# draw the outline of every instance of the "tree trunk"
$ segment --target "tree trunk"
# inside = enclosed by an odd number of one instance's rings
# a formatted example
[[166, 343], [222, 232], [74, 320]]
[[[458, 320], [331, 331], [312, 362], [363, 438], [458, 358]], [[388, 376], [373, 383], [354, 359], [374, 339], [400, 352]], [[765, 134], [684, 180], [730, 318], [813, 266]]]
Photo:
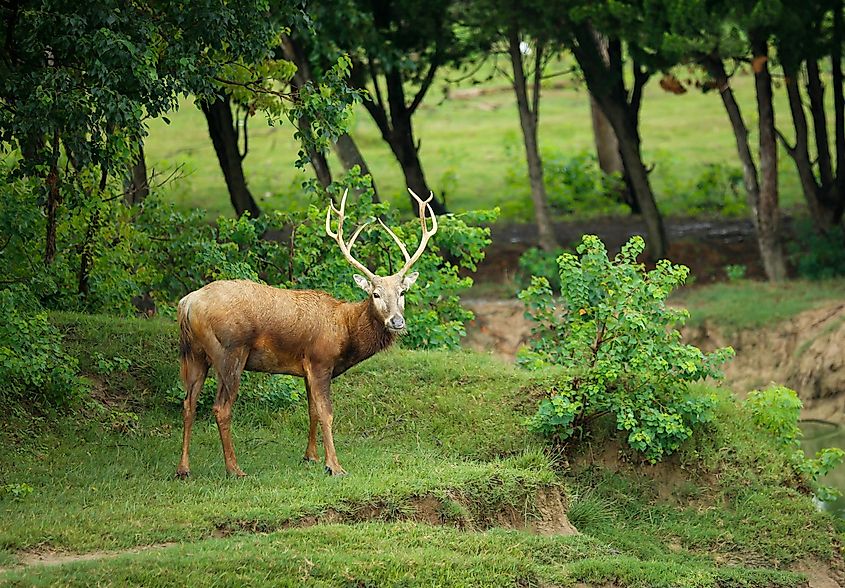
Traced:
[[[539, 71], [534, 71], [535, 78], [533, 102], [535, 106], [533, 110], [528, 96], [526, 75], [523, 66], [519, 35], [515, 27], [508, 34], [509, 51], [514, 75], [514, 87], [526, 153], [533, 206], [538, 233], [539, 246], [545, 251], [552, 252], [558, 248], [550, 216], [543, 175], [542, 161], [539, 153], [537, 128], [539, 113], [537, 107], [539, 103]], [[538, 65], [541, 58], [540, 49], [536, 48]]]
[[[418, 153], [419, 146], [415, 143], [411, 117], [412, 111], [406, 104], [401, 73], [393, 69], [385, 74], [387, 84], [391, 126], [386, 137], [403, 171], [407, 188], [411, 190], [424, 200], [428, 197], [431, 192], [426, 181]], [[436, 215], [446, 214], [447, 210], [444, 203], [434, 197], [429, 204]], [[412, 207], [415, 212], [419, 214], [418, 205], [415, 199], [409, 195]]]
[[242, 162], [247, 152], [241, 153], [238, 146], [238, 131], [234, 125], [229, 96], [217, 97], [213, 102], [202, 102], [200, 106], [206, 118], [209, 131], [221, 169], [223, 173], [229, 193], [231, 202], [238, 217], [248, 212], [252, 218], [257, 218], [261, 213], [247, 186], [243, 170]]
[[718, 86], [724, 106], [733, 130], [739, 159], [743, 170], [743, 176], [747, 202], [751, 215], [751, 220], [757, 232], [757, 213], [760, 195], [760, 190], [757, 170], [748, 141], [749, 133], [743, 119], [740, 107], [736, 100], [729, 82], [722, 59], [707, 57], [703, 62], [708, 71]]
[[760, 194], [757, 212], [757, 233], [761, 256], [766, 274], [770, 281], [777, 282], [786, 279], [786, 265], [781, 241], [778, 196], [777, 159], [777, 144], [772, 94], [772, 84], [768, 66], [768, 43], [765, 38], [756, 37], [752, 34], [751, 46], [752, 50], [759, 126]]
[[138, 153], [129, 167], [125, 183], [124, 198], [125, 204], [130, 207], [140, 203], [149, 195], [149, 186], [143, 143], [139, 141], [139, 148]]
[[610, 122], [618, 139], [623, 163], [631, 182], [631, 186], [645, 222], [648, 235], [648, 256], [655, 260], [665, 256], [668, 244], [663, 221], [656, 204], [640, 149], [640, 141], [636, 126], [636, 118], [632, 113], [620, 68], [615, 66], [612, 59], [610, 66], [604, 61], [591, 28], [583, 24], [575, 27], [574, 32], [576, 41], [572, 47], [573, 52], [585, 77], [588, 89]]
[[347, 133], [343, 133], [334, 144], [334, 149], [344, 168], [348, 170], [357, 165], [359, 168], [361, 175], [369, 175], [373, 192], [373, 202], [380, 202], [378, 193], [374, 179], [362, 154], [353, 138]]
[[816, 180], [809, 151], [809, 133], [808, 124], [797, 79], [798, 70], [791, 71], [784, 67], [786, 91], [795, 133], [795, 146], [790, 146], [781, 134], [780, 138], [782, 143], [795, 164], [799, 177], [805, 199], [816, 229], [821, 232], [826, 232], [830, 227], [830, 216], [823, 205], [822, 188]]
[[666, 233], [662, 217], [657, 207], [650, 184], [647, 170], [642, 159], [638, 136], [624, 105], [608, 101], [604, 106], [605, 113], [613, 125], [620, 144], [620, 150], [624, 165], [645, 224], [649, 239], [648, 248], [649, 257], [654, 261], [665, 257], [668, 245]]
[[842, 53], [843, 41], [843, 4], [841, 1], [834, 4], [832, 47], [831, 56], [832, 78], [832, 92], [834, 104], [835, 143], [836, 155], [836, 170], [830, 197], [835, 203], [835, 222], [843, 225], [843, 212], [845, 212], [845, 91], [843, 87]]

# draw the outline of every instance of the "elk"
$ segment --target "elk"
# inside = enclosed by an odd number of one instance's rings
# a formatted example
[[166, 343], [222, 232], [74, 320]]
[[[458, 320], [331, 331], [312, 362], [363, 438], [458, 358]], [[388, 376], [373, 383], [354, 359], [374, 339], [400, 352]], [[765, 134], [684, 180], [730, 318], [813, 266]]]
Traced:
[[[417, 251], [411, 256], [397, 235], [379, 219], [381, 225], [398, 245], [405, 259], [405, 265], [393, 275], [382, 277], [370, 271], [350, 254], [354, 243], [369, 222], [357, 228], [348, 241], [344, 240], [343, 228], [347, 191], [337, 209], [330, 200], [326, 218], [326, 233], [335, 240], [347, 261], [364, 275], [354, 274], [354, 282], [369, 295], [361, 302], [339, 301], [323, 291], [281, 289], [244, 280], [216, 281], [186, 295], [178, 304], [178, 320], [180, 328], [180, 375], [186, 391], [183, 407], [184, 427], [181, 459], [176, 474], [180, 478], [189, 477], [189, 446], [198, 397], [210, 367], [214, 366], [218, 384], [213, 410], [219, 431], [227, 473], [239, 477], [245, 475], [237, 463], [231, 437], [232, 410], [243, 370], [298, 376], [305, 380], [310, 421], [309, 435], [304, 457], [306, 462], [317, 462], [317, 424], [322, 428], [326, 472], [334, 476], [346, 474], [337, 459], [332, 434], [333, 411], [330, 395], [331, 380], [376, 353], [390, 346], [405, 329], [404, 294], [418, 278], [418, 272], [407, 273], [421, 256], [439, 225], [430, 204], [433, 194], [424, 201], [411, 191], [418, 204], [422, 234]], [[336, 233], [330, 226], [333, 212], [336, 217]]]

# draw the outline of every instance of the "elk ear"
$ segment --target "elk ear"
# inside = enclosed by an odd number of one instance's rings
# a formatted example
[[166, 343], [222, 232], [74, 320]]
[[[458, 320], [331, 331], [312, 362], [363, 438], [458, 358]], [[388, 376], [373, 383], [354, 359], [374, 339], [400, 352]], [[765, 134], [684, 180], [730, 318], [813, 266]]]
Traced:
[[372, 286], [367, 278], [358, 274], [354, 274], [353, 278], [356, 284], [362, 289], [369, 294], [372, 292]]
[[406, 290], [410, 288], [415, 282], [419, 276], [419, 272], [414, 271], [403, 278], [403, 286]]

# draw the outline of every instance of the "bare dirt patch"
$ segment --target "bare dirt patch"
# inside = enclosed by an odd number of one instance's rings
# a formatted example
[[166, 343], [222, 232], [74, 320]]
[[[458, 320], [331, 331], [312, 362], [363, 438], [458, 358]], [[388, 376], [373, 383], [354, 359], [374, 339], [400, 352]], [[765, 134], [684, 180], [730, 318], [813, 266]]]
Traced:
[[370, 521], [394, 522], [399, 521], [412, 521], [432, 525], [444, 525], [466, 530], [481, 531], [496, 527], [517, 529], [545, 535], [569, 535], [579, 533], [566, 517], [566, 499], [560, 488], [548, 487], [539, 489], [536, 498], [536, 508], [531, 512], [523, 512], [505, 503], [491, 510], [478, 512], [460, 496], [451, 496], [444, 499], [433, 495], [415, 497], [399, 505], [386, 503], [371, 503], [345, 509], [330, 508], [317, 515], [311, 515], [280, 523], [257, 520], [236, 520], [220, 522], [212, 533], [213, 537], [225, 537], [235, 533], [266, 533], [288, 528], [308, 527], [323, 524], [352, 524]]
[[135, 554], [165, 548], [177, 544], [172, 542], [161, 543], [121, 550], [101, 550], [84, 553], [75, 553], [43, 548], [22, 551], [17, 553], [18, 564], [8, 568], [0, 568], [0, 573], [17, 568], [39, 565], [48, 566], [68, 564], [78, 562], [112, 558], [127, 554]]

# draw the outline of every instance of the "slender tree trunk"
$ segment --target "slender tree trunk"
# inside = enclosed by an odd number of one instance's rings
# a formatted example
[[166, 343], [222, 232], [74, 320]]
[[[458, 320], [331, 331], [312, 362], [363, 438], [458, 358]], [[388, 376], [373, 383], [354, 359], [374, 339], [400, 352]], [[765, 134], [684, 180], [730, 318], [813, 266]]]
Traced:
[[213, 102], [204, 102], [200, 104], [207, 121], [210, 136], [229, 191], [231, 202], [238, 216], [249, 213], [252, 218], [257, 218], [261, 213], [246, 183], [242, 162], [246, 154], [246, 150], [242, 153], [238, 146], [238, 131], [234, 125], [229, 96], [215, 98]]
[[747, 202], [751, 215], [751, 220], [757, 232], [757, 213], [760, 195], [760, 190], [756, 165], [748, 141], [749, 132], [744, 122], [740, 107], [736, 100], [729, 82], [722, 59], [709, 57], [704, 59], [703, 63], [718, 86], [721, 98], [733, 130], [739, 159], [743, 170], [743, 176]]
[[558, 246], [550, 218], [548, 202], [544, 181], [542, 162], [538, 146], [538, 134], [537, 130], [539, 114], [538, 110], [539, 100], [539, 65], [542, 56], [540, 46], [536, 50], [536, 59], [533, 109], [528, 95], [526, 74], [524, 70], [518, 30], [514, 26], [508, 33], [509, 52], [514, 76], [514, 88], [526, 152], [530, 185], [539, 244], [544, 251], [553, 252]]
[[373, 202], [380, 202], [378, 193], [374, 179], [362, 154], [353, 138], [347, 133], [343, 133], [333, 145], [335, 151], [338, 157], [341, 161], [345, 169], [349, 170], [357, 165], [362, 175], [369, 175], [373, 192]]
[[149, 195], [149, 185], [143, 143], [139, 141], [139, 148], [138, 153], [129, 167], [125, 184], [124, 197], [124, 201], [127, 206], [132, 206], [140, 203]]
[[824, 232], [830, 228], [830, 220], [822, 201], [822, 188], [817, 182], [810, 157], [809, 148], [809, 132], [808, 125], [797, 80], [798, 70], [789, 70], [784, 66], [785, 84], [795, 135], [795, 146], [790, 146], [784, 136], [780, 135], [781, 142], [794, 162], [797, 170], [806, 202], [817, 230]]
[[813, 123], [814, 133], [819, 170], [819, 176], [823, 187], [830, 186], [833, 182], [833, 170], [829, 145], [829, 136], [827, 128], [827, 117], [824, 104], [824, 89], [817, 61], [813, 59], [808, 59], [806, 64], [807, 68], [807, 90]]
[[765, 271], [769, 281], [778, 282], [786, 279], [786, 265], [781, 240], [778, 195], [777, 160], [777, 144], [772, 94], [772, 84], [768, 64], [768, 44], [765, 38], [756, 38], [753, 34], [751, 44], [752, 49], [759, 127], [760, 179], [760, 196], [757, 211], [758, 220], [757, 227], [758, 241]]
[[845, 210], [845, 90], [843, 86], [842, 52], [844, 31], [843, 18], [843, 3], [840, 1], [834, 5], [832, 47], [831, 56], [832, 78], [832, 92], [834, 104], [835, 143], [836, 155], [836, 168], [831, 197], [835, 204], [835, 222], [842, 224], [845, 220], [842, 215]]

